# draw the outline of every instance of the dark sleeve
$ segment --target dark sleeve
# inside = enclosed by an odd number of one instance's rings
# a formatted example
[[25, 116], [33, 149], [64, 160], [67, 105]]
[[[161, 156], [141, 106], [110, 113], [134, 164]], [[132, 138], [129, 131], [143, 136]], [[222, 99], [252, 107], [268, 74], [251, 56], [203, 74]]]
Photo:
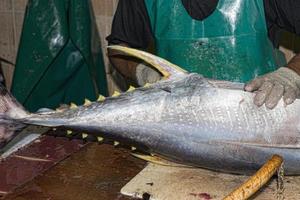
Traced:
[[286, 31], [300, 35], [300, 1], [298, 0], [264, 0], [265, 6], [266, 21], [270, 39], [276, 47], [278, 47], [280, 38], [280, 34], [282, 30], [286, 30]]
[[213, 12], [216, 8], [218, 4], [219, 0], [182, 0], [182, 3], [189, 14], [193, 19], [202, 20], [203, 20], [213, 13]]
[[144, 0], [119, 0], [118, 6], [116, 11], [114, 17], [112, 25], [111, 34], [106, 38], [109, 44], [116, 44], [125, 43], [134, 48], [145, 49], [147, 48], [152, 39], [152, 33], [150, 24], [150, 20], [145, 5]]

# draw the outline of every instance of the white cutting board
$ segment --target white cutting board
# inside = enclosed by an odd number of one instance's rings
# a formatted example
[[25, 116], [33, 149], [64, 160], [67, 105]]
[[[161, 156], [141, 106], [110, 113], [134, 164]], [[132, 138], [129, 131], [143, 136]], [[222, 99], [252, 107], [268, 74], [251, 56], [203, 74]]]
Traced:
[[[248, 177], [244, 176], [232, 175], [214, 172], [206, 170], [195, 168], [171, 167], [152, 164], [148, 164], [140, 173], [121, 189], [121, 193], [125, 195], [140, 198], [144, 195], [145, 197], [150, 195], [150, 200], [196, 200], [221, 199], [231, 192], [234, 189], [243, 183]], [[300, 200], [300, 176], [298, 177], [285, 177], [284, 180], [285, 192], [284, 190], [285, 200]], [[277, 193], [277, 182], [275, 178], [265, 187], [252, 199], [259, 200], [271, 200], [276, 199]]]

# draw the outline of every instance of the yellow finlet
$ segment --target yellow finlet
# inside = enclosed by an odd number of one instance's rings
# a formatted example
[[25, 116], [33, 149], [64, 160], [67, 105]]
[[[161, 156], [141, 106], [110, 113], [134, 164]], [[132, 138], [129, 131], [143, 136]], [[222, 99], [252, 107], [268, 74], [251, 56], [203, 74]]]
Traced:
[[137, 150], [136, 149], [136, 147], [132, 146], [131, 149], [133, 151]]
[[54, 109], [57, 111], [55, 112], [62, 112], [64, 110], [59, 108], [58, 108]]
[[62, 112], [68, 109], [69, 109], [69, 105], [65, 104], [60, 104], [60, 106], [56, 108], [57, 113], [58, 112]]
[[142, 87], [147, 88], [151, 86], [151, 84], [149, 83], [147, 83]]
[[114, 141], [114, 146], [118, 146], [120, 143], [118, 141]]
[[121, 93], [117, 91], [115, 91], [112, 96], [113, 97], [117, 97], [121, 95]]
[[90, 100], [86, 99], [85, 98], [84, 105], [84, 106], [88, 106], [92, 104], [92, 102]]
[[67, 131], [67, 135], [71, 135], [73, 132], [74, 131], [68, 130]]
[[134, 156], [141, 159], [152, 163], [161, 165], [165, 166], [180, 167], [186, 167], [190, 168], [192, 166], [188, 166], [172, 162], [162, 158], [155, 155], [147, 155], [139, 153], [130, 153]]
[[88, 134], [84, 133], [82, 133], [82, 139], [86, 139], [88, 136]]
[[100, 94], [97, 100], [97, 101], [101, 101], [100, 102], [105, 100], [105, 97], [101, 95]]
[[127, 92], [131, 92], [135, 90], [136, 88], [132, 86], [130, 86], [128, 90], [127, 91]]
[[104, 138], [102, 137], [97, 137], [98, 142], [103, 142], [104, 140]]
[[74, 103], [71, 103], [70, 106], [71, 109], [75, 109], [79, 107]]

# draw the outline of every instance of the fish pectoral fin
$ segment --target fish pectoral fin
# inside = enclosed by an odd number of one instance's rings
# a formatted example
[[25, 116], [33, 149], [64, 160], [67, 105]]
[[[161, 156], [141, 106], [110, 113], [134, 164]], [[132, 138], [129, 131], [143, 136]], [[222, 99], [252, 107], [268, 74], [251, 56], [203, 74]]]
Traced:
[[134, 156], [138, 158], [146, 161], [152, 163], [164, 166], [179, 167], [186, 167], [190, 168], [192, 166], [189, 166], [173, 162], [160, 157], [155, 155], [149, 155], [138, 153], [130, 153]]
[[188, 74], [188, 72], [180, 67], [164, 59], [144, 51], [139, 50], [127, 47], [116, 45], [112, 45], [114, 46], [108, 46], [109, 49], [119, 51], [124, 54], [138, 58], [149, 64], [153, 67], [157, 69], [164, 77], [165, 78], [170, 78], [174, 76], [178, 76]]

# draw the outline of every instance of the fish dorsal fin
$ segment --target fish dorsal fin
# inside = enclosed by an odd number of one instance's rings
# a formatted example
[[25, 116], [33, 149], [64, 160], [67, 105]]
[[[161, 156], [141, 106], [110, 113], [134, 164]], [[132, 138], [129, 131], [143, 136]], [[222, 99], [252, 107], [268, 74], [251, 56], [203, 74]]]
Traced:
[[171, 78], [177, 76], [188, 74], [188, 72], [187, 71], [172, 63], [164, 59], [144, 51], [139, 50], [127, 47], [116, 45], [112, 45], [114, 46], [108, 46], [109, 49], [119, 51], [124, 54], [138, 58], [149, 64], [155, 68], [166, 78]]
[[134, 156], [138, 158], [146, 161], [152, 163], [165, 166], [178, 167], [188, 167], [190, 168], [191, 166], [184, 165], [177, 163], [172, 162], [155, 155], [149, 155], [138, 153], [130, 153]]

